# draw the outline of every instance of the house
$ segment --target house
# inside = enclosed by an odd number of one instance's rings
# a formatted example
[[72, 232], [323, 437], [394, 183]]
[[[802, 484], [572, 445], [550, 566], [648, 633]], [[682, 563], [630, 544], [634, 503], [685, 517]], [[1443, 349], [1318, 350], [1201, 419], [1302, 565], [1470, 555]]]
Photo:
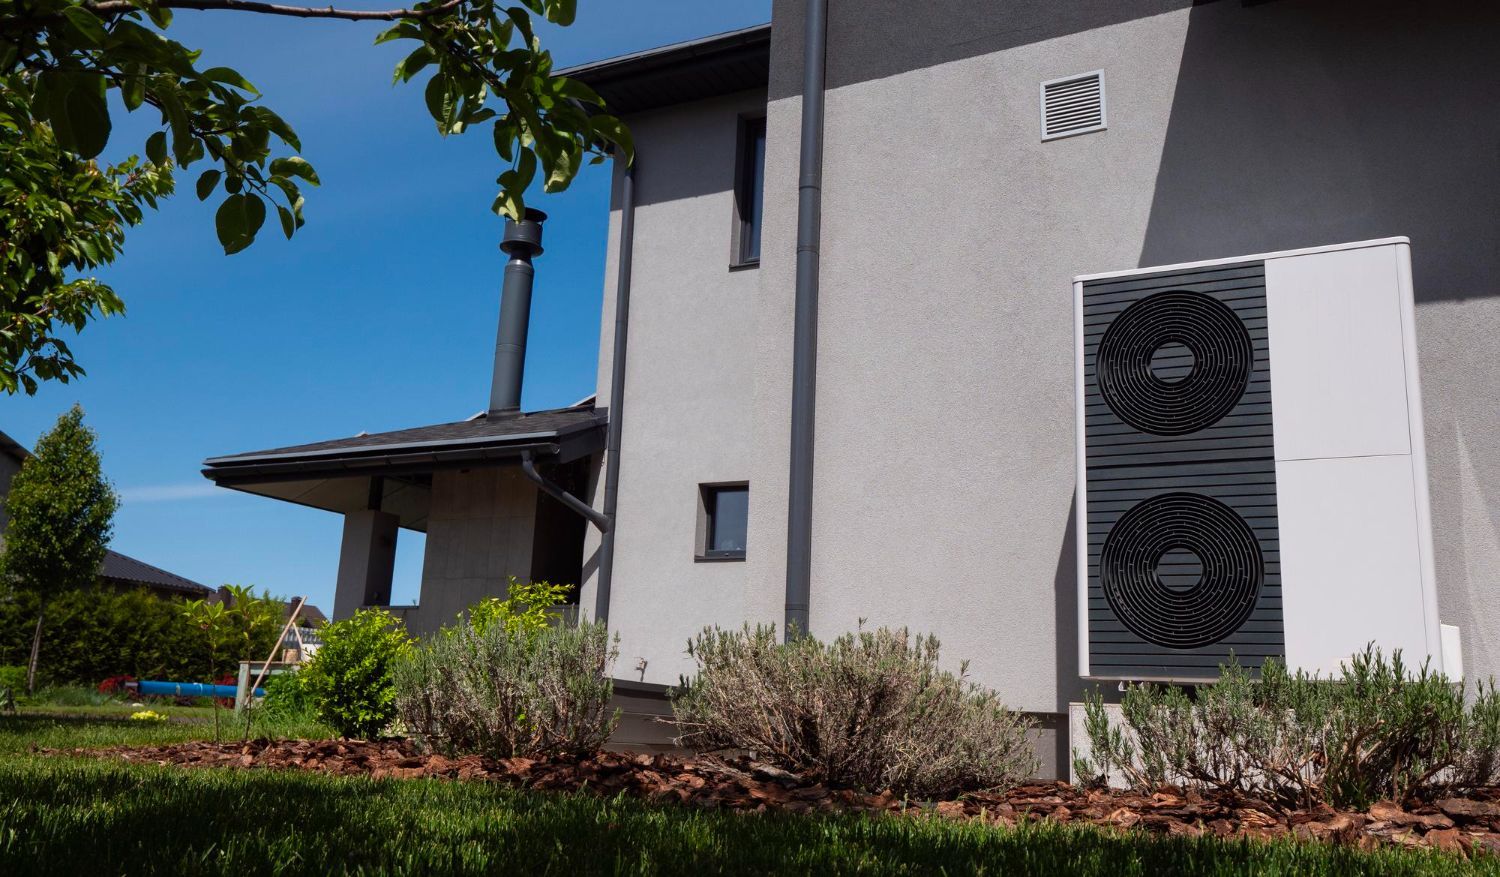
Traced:
[[[1434, 570], [1436, 615], [1462, 631], [1462, 665], [1476, 678], [1500, 672], [1500, 356], [1500, 231], [1496, 46], [1500, 6], [1460, 2], [1414, 4], [1389, 0], [1117, 0], [1113, 2], [776, 0], [772, 23], [567, 70], [590, 85], [631, 125], [638, 151], [632, 170], [616, 164], [597, 398], [563, 410], [523, 413], [513, 407], [526, 331], [510, 307], [502, 315], [495, 395], [486, 414], [471, 420], [207, 460], [205, 474], [219, 484], [344, 514], [335, 617], [388, 600], [394, 542], [401, 527], [428, 532], [420, 605], [400, 609], [415, 629], [431, 629], [481, 595], [502, 592], [506, 574], [582, 582], [579, 609], [620, 633], [620, 674], [647, 684], [669, 685], [692, 666], [682, 646], [702, 626], [774, 621], [829, 636], [867, 622], [935, 632], [972, 675], [1039, 720], [1047, 770], [1066, 770], [1068, 709], [1097, 683], [1081, 671], [1080, 573], [1075, 276], [1403, 236], [1409, 240], [1422, 403], [1408, 414], [1426, 445], [1418, 521], [1432, 520], [1422, 560]], [[508, 229], [509, 271], [546, 273], [539, 216]]]

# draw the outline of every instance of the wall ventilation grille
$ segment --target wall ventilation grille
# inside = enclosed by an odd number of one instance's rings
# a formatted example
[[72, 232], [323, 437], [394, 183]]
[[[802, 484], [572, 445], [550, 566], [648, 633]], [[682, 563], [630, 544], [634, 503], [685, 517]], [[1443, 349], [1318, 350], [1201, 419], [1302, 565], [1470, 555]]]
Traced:
[[1103, 70], [1051, 80], [1041, 84], [1041, 108], [1042, 140], [1048, 140], [1101, 130], [1107, 128]]

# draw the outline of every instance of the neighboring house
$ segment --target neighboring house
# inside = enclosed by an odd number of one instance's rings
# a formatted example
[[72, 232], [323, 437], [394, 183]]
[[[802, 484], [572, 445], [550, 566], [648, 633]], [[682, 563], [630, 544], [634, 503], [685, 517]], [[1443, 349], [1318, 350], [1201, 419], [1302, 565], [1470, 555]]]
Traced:
[[[428, 532], [420, 606], [399, 608], [415, 630], [431, 630], [482, 595], [503, 593], [507, 575], [582, 583], [580, 609], [620, 634], [620, 676], [667, 685], [692, 666], [683, 644], [704, 625], [794, 621], [821, 636], [882, 623], [938, 633], [950, 659], [969, 658], [971, 675], [1041, 721], [1048, 770], [1066, 771], [1066, 712], [1095, 683], [1081, 679], [1075, 399], [1078, 359], [1072, 280], [1079, 275], [1397, 236], [1410, 237], [1422, 378], [1433, 551], [1439, 618], [1460, 628], [1469, 676], [1500, 674], [1500, 355], [1500, 159], [1499, 69], [1500, 5], [1349, 0], [1118, 0], [1114, 2], [829, 0], [822, 116], [803, 117], [806, 0], [776, 0], [772, 24], [575, 68], [631, 125], [638, 153], [633, 173], [616, 165], [596, 400], [550, 412], [511, 411], [515, 323], [501, 326], [495, 404], [471, 420], [210, 459], [204, 473], [219, 484], [345, 515], [334, 617], [388, 602], [395, 541], [401, 527]], [[566, 505], [581, 496], [612, 531], [606, 538]], [[821, 176], [800, 174], [801, 153], [821, 158]], [[518, 249], [535, 229], [511, 228]]]
[[26, 458], [30, 455], [28, 450], [3, 432], [0, 432], [0, 551], [4, 548], [4, 534], [9, 522], [9, 516], [4, 499], [8, 494], [12, 480]]
[[101, 583], [125, 590], [143, 587], [162, 597], [180, 597], [188, 599], [207, 598], [214, 590], [206, 586], [111, 550], [106, 553], [100, 573]]
[[[100, 583], [121, 589], [145, 588], [160, 596], [192, 599], [205, 598], [214, 592], [211, 588], [109, 549], [100, 568]], [[29, 450], [4, 433], [0, 431], [0, 551], [4, 546], [4, 534], [9, 521], [4, 502], [14, 476], [31, 454]]]

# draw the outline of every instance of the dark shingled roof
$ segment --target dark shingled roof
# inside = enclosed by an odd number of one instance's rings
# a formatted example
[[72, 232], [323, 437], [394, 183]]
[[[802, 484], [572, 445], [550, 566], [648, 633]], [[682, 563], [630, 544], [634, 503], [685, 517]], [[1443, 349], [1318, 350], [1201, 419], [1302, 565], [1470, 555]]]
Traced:
[[30, 452], [22, 445], [13, 439], [2, 431], [0, 431], [0, 453], [5, 453], [11, 456], [18, 461], [24, 462], [24, 460], [31, 456]]
[[111, 550], [107, 552], [100, 570], [100, 577], [128, 585], [138, 585], [157, 590], [167, 590], [197, 596], [205, 596], [212, 592], [210, 588], [167, 571]]
[[469, 462], [517, 456], [523, 448], [541, 448], [543, 453], [553, 454], [569, 439], [590, 453], [607, 420], [607, 412], [586, 403], [579, 406], [521, 414], [483, 415], [467, 420], [290, 446], [206, 459], [204, 475], [217, 481], [232, 480], [241, 475], [284, 474], [356, 468], [374, 473], [380, 467]]
[[769, 78], [771, 24], [762, 24], [738, 30], [564, 69], [557, 73], [585, 82], [605, 100], [607, 113], [626, 114], [767, 86]]

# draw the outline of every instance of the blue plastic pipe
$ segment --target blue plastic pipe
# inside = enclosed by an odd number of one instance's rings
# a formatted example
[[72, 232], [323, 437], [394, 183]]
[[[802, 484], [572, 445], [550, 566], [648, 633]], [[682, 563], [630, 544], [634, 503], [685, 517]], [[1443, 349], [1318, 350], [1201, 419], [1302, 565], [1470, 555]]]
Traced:
[[[138, 693], [144, 695], [201, 697], [234, 698], [238, 692], [235, 685], [220, 685], [204, 683], [185, 683], [158, 681], [139, 681], [136, 686]], [[254, 688], [253, 696], [262, 697], [266, 694], [264, 688]]]

